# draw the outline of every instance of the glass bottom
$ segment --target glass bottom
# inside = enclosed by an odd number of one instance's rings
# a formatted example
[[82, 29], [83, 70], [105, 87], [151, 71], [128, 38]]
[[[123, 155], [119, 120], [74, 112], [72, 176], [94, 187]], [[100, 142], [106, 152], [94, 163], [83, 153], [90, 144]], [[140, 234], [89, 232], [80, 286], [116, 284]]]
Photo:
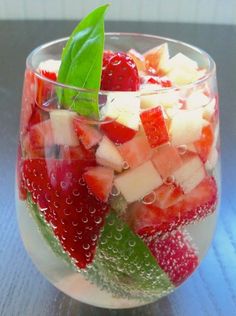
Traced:
[[[106, 308], [129, 308], [141, 306], [155, 301], [152, 296], [149, 301], [141, 299], [135, 299], [117, 298], [114, 294], [104, 290], [102, 290], [95, 285], [86, 280], [84, 276], [74, 270], [65, 262], [55, 255], [45, 241], [34, 220], [31, 216], [25, 202], [19, 201], [18, 199], [17, 204], [18, 218], [21, 235], [26, 249], [39, 271], [57, 288], [78, 301], [99, 307]], [[216, 223], [217, 215], [217, 210], [211, 215], [200, 222], [186, 226], [185, 228], [192, 238], [194, 243], [198, 250], [199, 258], [199, 262], [204, 257], [211, 243]]]

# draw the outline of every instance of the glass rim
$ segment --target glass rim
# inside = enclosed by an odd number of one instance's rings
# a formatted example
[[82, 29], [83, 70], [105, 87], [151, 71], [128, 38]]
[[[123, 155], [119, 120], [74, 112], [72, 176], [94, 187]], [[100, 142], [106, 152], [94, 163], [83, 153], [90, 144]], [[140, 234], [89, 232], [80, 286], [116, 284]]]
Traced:
[[158, 92], [165, 93], [187, 89], [190, 89], [204, 83], [216, 73], [216, 66], [215, 62], [211, 56], [204, 50], [186, 42], [167, 37], [149, 34], [142, 33], [128, 32], [106, 32], [104, 36], [128, 36], [149, 38], [161, 40], [172, 43], [182, 45], [189, 48], [203, 56], [207, 59], [209, 65], [204, 75], [198, 79], [190, 83], [184, 84], [180, 86], [168, 87], [159, 87], [151, 89], [146, 90], [128, 91], [114, 91], [98, 90], [86, 88], [79, 87], [71, 85], [58, 82], [50, 79], [46, 77], [39, 73], [37, 69], [32, 65], [32, 60], [33, 56], [43, 49], [64, 41], [66, 42], [69, 38], [69, 37], [58, 38], [58, 39], [44, 43], [38, 46], [31, 51], [28, 55], [26, 59], [26, 68], [32, 71], [35, 76], [44, 81], [54, 85], [58, 87], [66, 89], [71, 89], [80, 92], [84, 92], [97, 93], [103, 95], [107, 95], [112, 92], [118, 92], [122, 93], [129, 92], [127, 93], [137, 92], [141, 95], [150, 95]]

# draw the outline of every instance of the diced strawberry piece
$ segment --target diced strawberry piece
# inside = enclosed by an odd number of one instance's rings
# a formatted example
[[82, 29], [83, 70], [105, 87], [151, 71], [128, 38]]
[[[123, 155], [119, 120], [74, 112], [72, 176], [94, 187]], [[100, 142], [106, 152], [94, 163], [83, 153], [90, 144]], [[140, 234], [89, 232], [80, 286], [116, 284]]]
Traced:
[[[52, 84], [51, 84], [45, 80], [45, 81], [40, 78], [36, 77], [37, 88], [36, 99], [37, 104], [40, 106], [52, 96], [52, 88], [53, 88]], [[57, 80], [57, 76], [56, 73], [47, 71], [45, 70], [40, 70], [41, 74], [48, 79], [55, 81]]]
[[170, 144], [166, 143], [156, 148], [155, 152], [152, 158], [152, 161], [154, 165], [159, 173], [164, 179], [171, 175], [172, 175], [173, 172], [179, 168], [180, 168], [183, 163], [181, 158], [176, 148]]
[[149, 77], [147, 81], [146, 82], [146, 83], [151, 84], [157, 84], [164, 88], [167, 88], [172, 86], [172, 83], [170, 79], [164, 76], [162, 77], [153, 76]]
[[95, 165], [91, 161], [81, 160], [72, 161], [49, 159], [29, 159], [23, 161], [22, 170], [22, 175], [25, 181], [26, 189], [31, 193], [32, 199], [37, 204], [45, 219], [51, 226], [65, 251], [74, 259], [77, 266], [82, 269], [92, 262], [95, 254], [97, 242], [101, 229], [104, 225], [105, 217], [109, 210], [109, 208], [107, 204], [97, 200], [93, 195], [89, 194], [87, 187], [84, 183], [82, 176], [86, 169]]
[[84, 146], [80, 145], [75, 147], [76, 146], [66, 146], [66, 145], [60, 147], [60, 158], [64, 160], [88, 160], [96, 162], [95, 161], [95, 151], [91, 149], [89, 150], [85, 149]]
[[106, 119], [105, 117], [105, 122], [101, 124], [100, 128], [110, 140], [117, 144], [122, 144], [128, 141], [134, 137], [137, 132], [137, 131], [126, 126], [108, 117]]
[[105, 50], [103, 54], [103, 68], [105, 68], [109, 62], [111, 58], [114, 54], [114, 52], [110, 50]]
[[128, 52], [128, 54], [134, 61], [137, 67], [138, 71], [143, 71], [143, 73], [146, 69], [146, 62], [144, 56], [140, 53], [134, 49], [130, 49]]
[[146, 63], [146, 66], [148, 73], [156, 75], [156, 74], [162, 76], [163, 74], [164, 76], [166, 72], [165, 67], [169, 59], [168, 43], [165, 43], [161, 45], [152, 49], [151, 49], [145, 53], [144, 54], [145, 59]]
[[145, 111], [143, 111], [140, 115], [140, 117], [148, 140], [151, 147], [154, 148], [164, 143], [168, 142], [169, 138], [167, 129], [164, 117], [160, 106], [158, 106]]
[[155, 193], [156, 198], [154, 203], [153, 204], [153, 205], [163, 209], [165, 209], [177, 203], [184, 198], [184, 195], [182, 189], [178, 186], [172, 183], [168, 184], [162, 184], [162, 186], [161, 186], [154, 191]]
[[184, 195], [183, 199], [179, 202], [165, 209], [158, 207], [154, 204], [144, 205], [143, 203], [139, 202], [134, 203], [128, 212], [126, 220], [136, 233], [150, 235], [158, 232], [161, 234], [175, 229], [180, 226], [185, 225], [204, 218], [215, 210], [217, 199], [217, 188], [216, 183], [213, 177], [206, 177], [196, 188], [187, 194]]
[[214, 134], [211, 125], [207, 125], [202, 128], [202, 132], [201, 137], [199, 140], [194, 142], [194, 145], [200, 157], [204, 163], [206, 162], [212, 146], [214, 141]]
[[134, 168], [140, 165], [151, 158], [152, 154], [152, 151], [145, 136], [136, 136], [131, 140], [117, 147], [120, 153], [123, 158], [128, 164], [130, 168]]
[[137, 91], [139, 88], [139, 79], [138, 70], [132, 58], [123, 52], [114, 53], [114, 56], [111, 57], [106, 66], [102, 71], [101, 88], [102, 90], [113, 91]]
[[93, 167], [88, 169], [83, 175], [83, 177], [88, 187], [89, 191], [91, 191], [94, 196], [101, 201], [106, 202], [107, 202], [110, 192], [111, 192], [114, 174], [113, 170], [109, 168], [103, 167], [97, 166], [99, 167]]
[[73, 121], [73, 125], [76, 133], [82, 143], [86, 149], [89, 149], [94, 146], [98, 144], [102, 137], [101, 133], [94, 127], [90, 126], [79, 119], [74, 119]]
[[146, 239], [145, 241], [151, 252], [156, 259], [159, 265], [165, 272], [170, 278], [174, 285], [177, 286], [184, 282], [193, 272], [197, 267], [199, 263], [198, 257], [195, 249], [191, 245], [189, 236], [187, 234], [180, 231], [175, 231], [170, 234], [167, 234], [159, 238], [151, 239], [152, 240]]
[[35, 158], [38, 157], [43, 157], [46, 155], [44, 155], [47, 150], [47, 148], [54, 145], [54, 141], [52, 133], [51, 121], [50, 120], [46, 120], [40, 123], [39, 123], [32, 126], [22, 140], [22, 146], [25, 152], [27, 157]]
[[31, 71], [27, 70], [26, 69], [24, 80], [24, 84], [22, 98], [22, 107], [20, 125], [20, 135], [24, 135], [27, 129], [28, 129], [29, 121], [32, 115], [33, 110], [32, 105], [34, 105], [34, 84], [35, 76]]
[[19, 194], [19, 198], [22, 200], [25, 200], [27, 197], [27, 192], [25, 188], [25, 185], [24, 180], [22, 174], [22, 163], [23, 161], [22, 156], [22, 152], [21, 147], [22, 146], [18, 145], [17, 160], [16, 164], [16, 168], [17, 174], [16, 172], [17, 177], [18, 189]]

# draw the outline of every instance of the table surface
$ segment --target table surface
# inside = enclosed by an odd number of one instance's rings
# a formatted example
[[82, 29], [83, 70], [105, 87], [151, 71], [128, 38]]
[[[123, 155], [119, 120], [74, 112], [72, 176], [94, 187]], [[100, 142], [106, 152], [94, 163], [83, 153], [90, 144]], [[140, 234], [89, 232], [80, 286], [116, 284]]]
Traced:
[[0, 166], [0, 304], [0, 316], [32, 316], [77, 315], [81, 316], [100, 315], [132, 315], [203, 316], [231, 316], [236, 315], [236, 193], [235, 185], [236, 173], [235, 163], [236, 159], [236, 93], [236, 65], [235, 61], [236, 51], [236, 26], [231, 26], [134, 22], [107, 22], [106, 31], [141, 32], [171, 37], [191, 43], [202, 48], [210, 53], [216, 62], [217, 68], [221, 110], [222, 170], [222, 198], [220, 215], [214, 241], [200, 267], [186, 283], [172, 294], [156, 303], [139, 308], [127, 310], [110, 310], [92, 307], [78, 302], [60, 292], [55, 288], [38, 272], [25, 252], [20, 238], [16, 219], [14, 199], [14, 173], [22, 84], [26, 55], [35, 47], [44, 42], [68, 35], [75, 25], [75, 21], [0, 21]]

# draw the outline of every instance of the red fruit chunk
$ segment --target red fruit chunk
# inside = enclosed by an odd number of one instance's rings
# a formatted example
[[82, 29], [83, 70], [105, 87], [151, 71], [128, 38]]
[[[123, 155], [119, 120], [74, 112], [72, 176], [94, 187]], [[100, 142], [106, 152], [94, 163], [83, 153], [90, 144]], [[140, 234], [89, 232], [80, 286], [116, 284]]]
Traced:
[[163, 144], [162, 146], [157, 147], [154, 154], [152, 158], [152, 161], [154, 165], [159, 173], [164, 179], [171, 175], [176, 170], [183, 164], [182, 160], [176, 148], [170, 144], [168, 142], [167, 144]]
[[203, 127], [201, 137], [199, 140], [194, 142], [194, 145], [200, 157], [204, 163], [206, 162], [212, 146], [214, 141], [214, 134], [211, 125], [208, 125]]
[[173, 184], [164, 184], [162, 185], [154, 191], [156, 196], [156, 199], [153, 205], [163, 209], [165, 209], [177, 203], [184, 198], [184, 195], [182, 189], [178, 186], [172, 183]]
[[82, 143], [86, 149], [89, 149], [94, 146], [98, 144], [102, 137], [101, 133], [94, 127], [87, 125], [89, 124], [84, 123], [79, 119], [74, 119], [73, 121], [73, 125], [76, 133]]
[[131, 140], [119, 146], [118, 149], [120, 153], [123, 158], [128, 164], [130, 168], [134, 168], [137, 167], [146, 161], [150, 159], [152, 155], [152, 151], [145, 136], [136, 136]]
[[99, 167], [93, 167], [86, 171], [83, 175], [83, 177], [89, 189], [94, 196], [98, 199], [104, 202], [107, 202], [110, 192], [111, 192], [114, 174], [114, 172], [112, 169], [98, 166]]
[[173, 230], [180, 226], [188, 224], [205, 217], [215, 210], [217, 199], [217, 188], [216, 183], [213, 177], [206, 177], [199, 185], [190, 192], [184, 195], [183, 199], [179, 202], [165, 209], [158, 207], [155, 204], [145, 205], [139, 202], [133, 204], [128, 213], [126, 219], [128, 223], [136, 233], [150, 235], [158, 232], [161, 234]]
[[150, 77], [147, 81], [148, 84], [158, 84], [162, 87], [163, 87], [167, 88], [172, 86], [172, 84], [170, 80], [166, 77], [160, 77], [154, 76], [156, 77]]
[[142, 71], [145, 72], [146, 68], [146, 64], [144, 56], [140, 53], [134, 49], [130, 49], [128, 52], [128, 54], [134, 61], [137, 67], [138, 71]]
[[117, 144], [122, 144], [130, 140], [134, 137], [137, 132], [137, 131], [130, 128], [108, 117], [106, 117], [105, 120], [105, 122], [101, 124], [100, 128], [107, 137], [112, 141]]
[[167, 142], [169, 139], [168, 133], [164, 117], [163, 116], [162, 110], [160, 106], [158, 106], [145, 111], [143, 111], [140, 115], [140, 117], [148, 140], [151, 147], [154, 148], [162, 144]]
[[[43, 103], [49, 99], [52, 95], [52, 91], [53, 85], [48, 82], [43, 80], [43, 79], [36, 77], [37, 88], [36, 101], [39, 106], [43, 105]], [[41, 70], [41, 74], [48, 79], [55, 81], [57, 80], [57, 76], [56, 73], [47, 71], [45, 70]]]
[[86, 169], [94, 165], [91, 161], [80, 160], [72, 161], [49, 159], [29, 159], [23, 161], [22, 170], [22, 174], [26, 185], [26, 189], [31, 193], [33, 201], [37, 204], [45, 219], [51, 226], [55, 234], [58, 238], [64, 250], [74, 259], [77, 266], [82, 269], [92, 262], [94, 257], [97, 243], [101, 229], [104, 225], [105, 217], [109, 210], [108, 205], [99, 201], [88, 192], [87, 187], [84, 183], [82, 176]]
[[139, 79], [138, 70], [135, 63], [132, 58], [123, 52], [118, 52], [113, 55], [110, 59], [107, 64], [104, 68], [102, 72], [101, 85], [101, 90], [114, 91], [137, 91], [139, 88]]
[[103, 67], [104, 69], [109, 62], [111, 58], [114, 54], [114, 52], [110, 50], [105, 50], [103, 54]]
[[197, 267], [199, 263], [198, 257], [195, 250], [190, 243], [190, 239], [187, 234], [185, 234], [179, 231], [175, 231], [162, 237], [149, 240], [147, 238], [146, 242], [151, 252], [156, 259], [159, 265], [165, 272], [169, 277], [175, 286], [177, 286], [184, 282], [193, 272]]
[[89, 150], [85, 149], [84, 146], [81, 145], [77, 146], [66, 146], [66, 145], [60, 147], [60, 158], [64, 160], [88, 160], [96, 162], [95, 161], [95, 151], [91, 149]]
[[21, 147], [22, 146], [18, 145], [17, 159], [16, 166], [16, 171], [18, 187], [19, 198], [22, 200], [25, 200], [27, 197], [27, 192], [25, 188], [25, 184], [22, 175], [22, 163], [23, 161], [22, 156], [22, 152]]

